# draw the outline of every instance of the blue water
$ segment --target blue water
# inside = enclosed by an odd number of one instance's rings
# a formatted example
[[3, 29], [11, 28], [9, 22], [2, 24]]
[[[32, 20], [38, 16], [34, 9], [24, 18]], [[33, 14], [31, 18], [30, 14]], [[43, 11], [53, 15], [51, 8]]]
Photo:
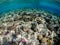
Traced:
[[0, 4], [0, 13], [7, 12], [5, 11], [13, 10], [21, 8], [34, 8], [46, 10], [51, 12], [54, 13], [58, 14], [60, 17], [60, 2], [56, 2], [55, 0], [51, 1], [47, 0], [7, 0], [9, 1], [5, 1]]

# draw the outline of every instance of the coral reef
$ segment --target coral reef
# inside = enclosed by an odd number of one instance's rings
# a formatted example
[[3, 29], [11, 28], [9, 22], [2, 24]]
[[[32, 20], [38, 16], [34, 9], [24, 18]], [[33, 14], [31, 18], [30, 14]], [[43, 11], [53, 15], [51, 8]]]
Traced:
[[55, 16], [52, 14], [48, 12], [41, 10], [24, 10], [20, 11], [22, 10], [18, 10], [16, 11], [11, 11], [7, 13], [3, 14], [5, 15], [1, 17], [0, 20], [0, 45], [60, 45], [59, 41], [60, 43], [60, 17], [56, 16]]

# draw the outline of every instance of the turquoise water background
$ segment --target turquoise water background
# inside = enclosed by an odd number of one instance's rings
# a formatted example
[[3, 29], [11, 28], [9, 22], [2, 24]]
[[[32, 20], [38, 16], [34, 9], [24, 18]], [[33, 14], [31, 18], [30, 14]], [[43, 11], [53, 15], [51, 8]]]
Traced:
[[59, 0], [55, 1], [57, 0], [1, 0], [0, 3], [0, 13], [2, 13], [10, 10], [14, 10], [20, 8], [34, 8], [46, 10], [51, 12], [54, 13], [58, 14], [60, 17], [60, 1]]

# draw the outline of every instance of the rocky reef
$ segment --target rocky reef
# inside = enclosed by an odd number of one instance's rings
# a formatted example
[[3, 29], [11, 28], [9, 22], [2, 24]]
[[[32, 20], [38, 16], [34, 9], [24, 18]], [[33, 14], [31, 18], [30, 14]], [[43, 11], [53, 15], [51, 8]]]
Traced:
[[0, 20], [0, 45], [60, 45], [59, 41], [60, 43], [60, 17], [56, 16], [53, 14], [52, 14], [49, 12], [41, 10], [37, 10], [33, 9], [34, 10], [30, 9], [28, 10], [22, 10], [10, 11], [10, 12], [3, 14], [5, 15], [1, 17]]

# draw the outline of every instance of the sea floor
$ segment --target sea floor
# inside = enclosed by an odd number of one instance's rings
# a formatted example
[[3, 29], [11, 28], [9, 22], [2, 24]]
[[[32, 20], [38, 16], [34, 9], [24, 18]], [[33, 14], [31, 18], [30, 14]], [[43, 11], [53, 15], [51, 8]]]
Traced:
[[34, 10], [30, 9], [27, 9], [29, 10], [19, 10], [9, 11], [8, 13], [2, 14], [5, 15], [0, 18], [0, 45], [60, 45], [59, 41], [60, 43], [60, 17], [56, 16], [53, 14], [52, 14], [49, 12], [42, 10], [38, 10], [32, 9]]

